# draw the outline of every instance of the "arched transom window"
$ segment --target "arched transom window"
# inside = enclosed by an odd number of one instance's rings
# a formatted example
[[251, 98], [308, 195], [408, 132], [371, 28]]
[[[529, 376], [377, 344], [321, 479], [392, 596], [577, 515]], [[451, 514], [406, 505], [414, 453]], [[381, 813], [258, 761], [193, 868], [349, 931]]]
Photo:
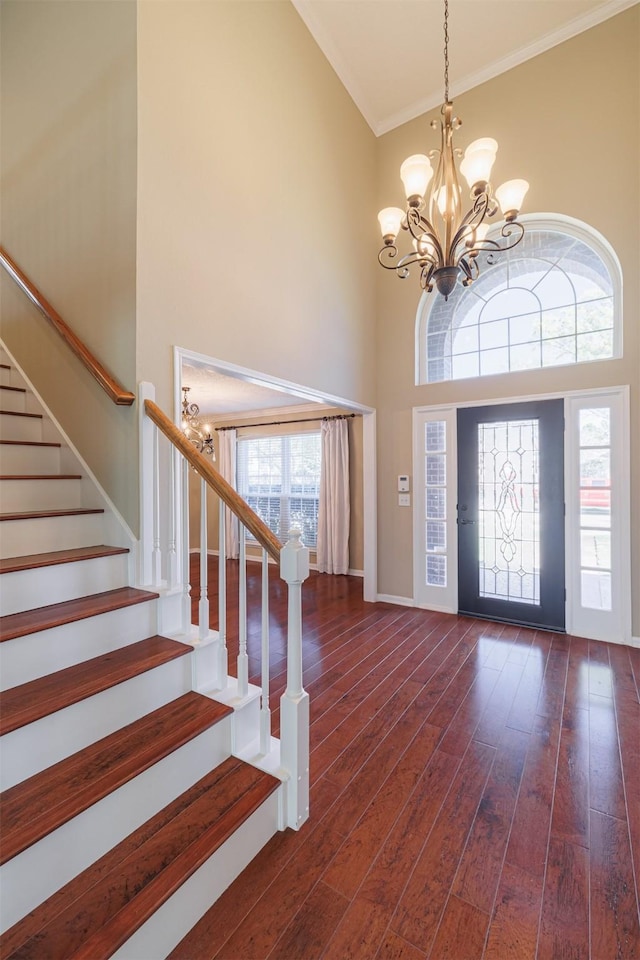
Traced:
[[419, 313], [419, 383], [451, 380], [612, 358], [621, 354], [620, 315], [621, 287], [620, 267], [614, 252], [600, 235], [578, 222], [547, 217], [530, 219], [522, 242], [492, 266], [484, 254], [480, 260], [480, 276], [468, 289], [458, 284], [447, 302], [434, 294], [424, 296]]

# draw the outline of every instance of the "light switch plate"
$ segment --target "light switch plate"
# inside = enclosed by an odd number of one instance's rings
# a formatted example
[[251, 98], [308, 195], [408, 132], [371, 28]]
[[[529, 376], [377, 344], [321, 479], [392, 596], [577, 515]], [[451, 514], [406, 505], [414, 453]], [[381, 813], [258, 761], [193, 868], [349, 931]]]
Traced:
[[410, 493], [400, 493], [398, 496], [398, 505], [401, 506], [406, 506], [406, 507], [410, 506]]

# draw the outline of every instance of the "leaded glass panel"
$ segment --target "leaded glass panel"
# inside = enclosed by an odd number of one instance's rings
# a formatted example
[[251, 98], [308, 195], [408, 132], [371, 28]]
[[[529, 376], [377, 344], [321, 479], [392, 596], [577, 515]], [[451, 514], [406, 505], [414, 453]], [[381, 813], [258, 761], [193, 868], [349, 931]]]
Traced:
[[479, 502], [478, 520], [480, 596], [515, 602], [540, 604], [539, 475], [538, 421], [534, 419], [478, 424]]

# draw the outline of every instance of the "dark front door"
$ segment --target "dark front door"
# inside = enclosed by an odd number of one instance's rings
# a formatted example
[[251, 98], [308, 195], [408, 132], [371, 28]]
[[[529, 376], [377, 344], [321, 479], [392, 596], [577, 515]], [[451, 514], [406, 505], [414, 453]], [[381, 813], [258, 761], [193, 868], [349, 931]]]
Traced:
[[458, 604], [460, 613], [557, 630], [565, 630], [564, 538], [564, 426], [563, 403], [561, 399], [470, 408], [458, 410]]

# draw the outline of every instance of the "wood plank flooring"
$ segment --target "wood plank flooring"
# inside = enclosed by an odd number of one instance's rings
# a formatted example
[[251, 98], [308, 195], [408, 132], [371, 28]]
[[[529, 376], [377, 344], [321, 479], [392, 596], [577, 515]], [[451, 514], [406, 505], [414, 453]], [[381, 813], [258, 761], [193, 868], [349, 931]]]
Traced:
[[[640, 650], [566, 636], [383, 604], [364, 604], [359, 579], [311, 575], [304, 587], [304, 677], [311, 700], [311, 820], [298, 832], [278, 833], [171, 955], [174, 960], [330, 960], [529, 960], [639, 960], [640, 936], [637, 881], [640, 877]], [[285, 682], [285, 638], [278, 628], [286, 600], [285, 586], [271, 577], [271, 701], [277, 730], [277, 704]], [[258, 679], [260, 565], [249, 564], [249, 650], [251, 676]], [[211, 611], [216, 610], [217, 568], [215, 558], [209, 564]], [[229, 597], [237, 590], [237, 563], [229, 562]], [[229, 622], [229, 649], [237, 650], [237, 623]], [[192, 567], [194, 613], [197, 617], [198, 570]]]

